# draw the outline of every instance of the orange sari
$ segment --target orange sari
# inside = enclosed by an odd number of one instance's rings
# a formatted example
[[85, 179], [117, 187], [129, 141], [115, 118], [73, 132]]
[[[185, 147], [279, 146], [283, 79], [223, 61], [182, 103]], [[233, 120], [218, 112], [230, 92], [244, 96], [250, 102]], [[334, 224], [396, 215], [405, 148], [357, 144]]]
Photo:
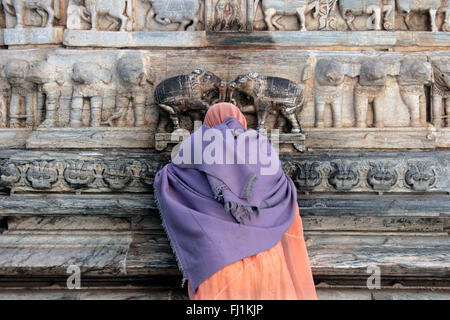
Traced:
[[305, 242], [303, 236], [303, 228], [298, 208], [293, 223], [276, 246], [270, 249], [238, 261], [225, 267], [200, 284], [195, 294], [188, 286], [189, 297], [192, 300], [316, 300], [317, 298], [308, 256]]

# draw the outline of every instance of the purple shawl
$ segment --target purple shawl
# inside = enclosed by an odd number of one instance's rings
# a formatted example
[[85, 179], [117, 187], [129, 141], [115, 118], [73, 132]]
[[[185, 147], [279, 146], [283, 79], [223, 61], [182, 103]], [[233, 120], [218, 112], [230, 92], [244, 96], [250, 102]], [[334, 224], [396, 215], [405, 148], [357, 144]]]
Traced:
[[[183, 273], [183, 280], [189, 280], [191, 289], [195, 292], [199, 285], [225, 266], [274, 247], [280, 240], [292, 223], [296, 211], [297, 197], [296, 190], [292, 181], [283, 171], [277, 154], [266, 137], [253, 130], [245, 131], [241, 123], [235, 117], [228, 117], [219, 125], [212, 128], [203, 126], [182, 143], [178, 155], [192, 164], [180, 163], [170, 163], [156, 174], [154, 185], [155, 193], [164, 227], [167, 233], [179, 267]], [[236, 164], [218, 164], [205, 161], [194, 161], [199, 154], [220, 157], [222, 151]], [[267, 158], [254, 157], [255, 151], [266, 151]], [[245, 137], [245, 150], [239, 147], [238, 139]], [[269, 166], [272, 170], [264, 172]], [[268, 158], [272, 160], [269, 165]]]

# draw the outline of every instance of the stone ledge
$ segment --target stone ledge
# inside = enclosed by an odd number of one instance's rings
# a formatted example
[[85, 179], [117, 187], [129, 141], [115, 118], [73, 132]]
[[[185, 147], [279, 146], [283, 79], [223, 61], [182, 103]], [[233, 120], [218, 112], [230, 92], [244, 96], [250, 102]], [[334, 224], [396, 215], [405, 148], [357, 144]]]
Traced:
[[4, 29], [4, 45], [36, 45], [57, 44], [61, 44], [63, 40], [64, 29], [63, 27], [41, 28], [28, 28], [14, 29]]
[[428, 47], [448, 47], [450, 42], [450, 32], [397, 31], [393, 32], [387, 31], [310, 31], [306, 32], [292, 31], [279, 31], [275, 32], [261, 31], [256, 31], [248, 33], [213, 33], [202, 31], [191, 32], [187, 31], [145, 31], [129, 32], [107, 31], [73, 30], [65, 29], [63, 44], [70, 47], [96, 47], [119, 48], [174, 47], [183, 48], [216, 47], [255, 47], [329, 47], [336, 46], [390, 48], [395, 47], [417, 46]]
[[129, 149], [127, 148], [149, 149], [154, 147], [154, 132], [141, 128], [106, 128], [108, 127], [92, 128], [66, 128], [38, 129], [32, 132], [27, 140], [26, 145], [27, 149], [95, 149], [99, 148], [103, 149], [110, 148], [108, 149], [120, 148]]

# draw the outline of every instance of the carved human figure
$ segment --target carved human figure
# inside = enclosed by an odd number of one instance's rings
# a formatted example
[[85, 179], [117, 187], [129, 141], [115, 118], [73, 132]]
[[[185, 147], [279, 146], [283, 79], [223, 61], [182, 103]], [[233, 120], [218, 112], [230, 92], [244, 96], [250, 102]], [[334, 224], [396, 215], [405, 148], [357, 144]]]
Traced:
[[146, 19], [148, 23], [153, 20], [162, 25], [168, 25], [172, 23], [179, 23], [178, 31], [185, 31], [186, 29], [194, 31], [196, 30], [200, 21], [202, 8], [204, 8], [204, 0], [178, 0], [174, 1], [160, 0], [143, 0], [152, 4], [152, 6], [147, 15]]
[[316, 63], [315, 76], [315, 86], [314, 90], [315, 104], [315, 115], [316, 113], [315, 126], [318, 128], [324, 128], [324, 113], [326, 104], [330, 104], [333, 118], [333, 127], [337, 128], [342, 127], [342, 91], [344, 80], [345, 79], [342, 65], [338, 60], [321, 59]]
[[410, 126], [415, 127], [424, 126], [426, 123], [426, 100], [424, 88], [424, 85], [430, 81], [431, 75], [430, 69], [426, 64], [426, 63], [418, 59], [410, 58], [406, 58], [401, 61], [400, 72], [398, 79], [402, 99], [408, 108], [410, 115]]
[[395, 13], [393, 0], [389, 0], [384, 2], [381, 0], [339, 0], [340, 11], [348, 26], [352, 30], [356, 29], [353, 23], [356, 17], [354, 16], [370, 14], [370, 16], [367, 20], [367, 29], [372, 30], [382, 30], [382, 13], [385, 13], [384, 26], [387, 30], [393, 29], [393, 18]]
[[30, 69], [29, 76], [29, 80], [37, 84], [38, 98], [37, 111], [38, 115], [42, 115], [42, 111], [45, 107], [45, 118], [39, 127], [55, 127], [56, 117], [56, 113], [58, 108], [62, 90], [61, 86], [63, 85], [64, 81], [63, 73], [57, 69], [57, 67], [46, 60], [33, 64]]
[[450, 70], [449, 63], [443, 62], [438, 62], [433, 65], [433, 74], [432, 97], [432, 122], [435, 127], [441, 127], [442, 123], [442, 119], [441, 118], [443, 106], [446, 119], [446, 126], [450, 128]]
[[239, 0], [218, 0], [215, 6], [215, 14], [214, 23], [211, 30], [218, 31], [240, 31], [244, 29], [244, 24], [242, 21], [242, 11], [241, 4]]
[[[314, 11], [314, 17], [316, 18], [318, 14], [319, 10], [319, 1], [299, 0], [286, 1], [284, 0], [261, 0], [261, 4], [263, 11], [265, 21], [267, 25], [269, 31], [282, 30], [284, 29], [284, 26], [277, 22], [282, 16], [293, 15], [297, 15], [299, 19], [300, 25], [300, 31], [307, 31], [306, 24], [306, 19], [305, 15], [310, 12]], [[254, 5], [255, 15], [260, 0], [256, 0]]]
[[84, 99], [89, 99], [90, 115], [90, 127], [99, 127], [101, 124], [101, 116], [104, 96], [106, 91], [109, 89], [108, 85], [111, 81], [111, 74], [108, 70], [104, 69], [99, 65], [95, 63], [80, 63], [82, 62], [74, 64], [72, 80], [74, 81], [73, 93], [71, 106], [70, 123], [71, 127], [82, 127], [82, 115]]
[[[431, 20], [431, 30], [437, 33], [438, 29], [436, 22], [436, 17], [438, 9], [441, 7], [441, 0], [397, 0], [397, 6], [398, 12], [404, 16], [405, 23], [409, 30], [413, 30], [412, 24], [410, 20], [413, 13], [422, 12], [428, 12], [430, 16]], [[448, 15], [446, 20], [448, 23]]]
[[379, 58], [367, 58], [361, 65], [359, 81], [355, 88], [354, 97], [354, 102], [357, 125], [357, 127], [362, 128], [367, 127], [367, 114], [369, 103], [373, 104], [374, 121], [375, 127], [380, 128], [384, 127], [384, 112], [381, 98], [385, 90], [387, 76], [384, 63]]
[[99, 21], [98, 17], [101, 15], [110, 20], [112, 24], [117, 24], [117, 20], [121, 21], [119, 31], [127, 31], [131, 30], [132, 14], [132, 0], [110, 0], [106, 1], [100, 0], [85, 0], [86, 13], [90, 16], [91, 30], [100, 30], [99, 25]]
[[17, 18], [16, 28], [23, 28], [25, 25], [24, 19], [26, 14], [26, 10], [34, 10], [37, 14], [41, 16], [41, 27], [52, 27], [55, 18], [60, 19], [60, 0], [2, 0], [3, 7], [6, 15], [8, 14]]
[[34, 111], [36, 104], [36, 86], [33, 82], [29, 81], [28, 76], [30, 68], [29, 62], [19, 59], [14, 59], [7, 62], [5, 73], [11, 87], [10, 116], [10, 127], [15, 128], [23, 127], [21, 119], [25, 119], [25, 127], [32, 127], [34, 124]]
[[244, 75], [238, 76], [229, 86], [234, 90], [240, 91], [248, 96], [253, 100], [258, 120], [257, 130], [262, 130], [265, 126], [265, 122], [269, 111], [274, 110], [278, 111], [288, 120], [292, 128], [291, 133], [302, 133], [300, 122], [297, 116], [297, 112], [302, 110], [304, 102], [304, 94], [303, 90], [293, 82], [287, 79], [275, 77], [270, 77], [262, 76], [254, 72]]
[[[205, 99], [209, 92], [214, 90], [218, 92], [224, 85], [221, 79], [212, 73], [197, 69], [187, 74], [178, 76], [167, 79], [156, 86], [154, 93], [154, 101], [164, 113], [168, 114], [173, 124], [175, 130], [180, 128], [179, 117], [180, 113], [188, 111], [201, 110], [205, 111], [211, 106]], [[158, 131], [164, 131], [168, 123], [166, 117], [160, 117], [160, 122]]]
[[145, 126], [145, 110], [147, 98], [152, 89], [153, 83], [150, 77], [148, 69], [142, 57], [133, 55], [126, 55], [119, 60], [116, 68], [119, 79], [116, 94], [116, 113], [108, 120], [111, 121], [117, 118], [117, 126], [122, 127], [127, 126], [127, 116], [130, 103], [134, 111], [134, 125], [137, 127]]
[[72, 29], [79, 30], [89, 29], [89, 25], [90, 19], [89, 13], [84, 5], [84, 0], [70, 0], [67, 9], [67, 20], [66, 24], [68, 29]]
[[5, 66], [3, 66], [0, 70], [0, 128], [4, 128], [7, 127], [8, 123], [8, 109], [10, 97], [11, 87], [5, 74]]

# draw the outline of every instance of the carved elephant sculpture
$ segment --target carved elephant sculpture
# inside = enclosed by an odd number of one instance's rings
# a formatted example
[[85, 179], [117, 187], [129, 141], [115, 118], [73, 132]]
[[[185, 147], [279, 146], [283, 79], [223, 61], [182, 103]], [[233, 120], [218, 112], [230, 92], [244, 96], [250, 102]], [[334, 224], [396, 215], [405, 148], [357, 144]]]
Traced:
[[324, 113], [326, 104], [330, 103], [333, 117], [333, 127], [337, 128], [342, 127], [342, 89], [345, 77], [342, 65], [339, 61], [335, 60], [322, 59], [317, 62], [315, 72], [315, 87], [314, 91], [315, 101], [316, 123], [315, 126], [318, 128], [324, 128]]
[[394, 11], [394, 4], [392, 0], [392, 4], [384, 4], [383, 6], [382, 0], [339, 0], [339, 4], [340, 10], [342, 16], [345, 20], [348, 26], [351, 30], [355, 30], [354, 22], [355, 16], [370, 14], [370, 16], [367, 21], [367, 29], [381, 30], [382, 26], [382, 13], [385, 13], [386, 17], [384, 25], [385, 29], [389, 30], [393, 28], [393, 21], [388, 23], [388, 17], [393, 17]]
[[450, 71], [449, 64], [444, 62], [440, 62], [433, 65], [433, 82], [432, 103], [433, 125], [439, 128], [442, 124], [441, 113], [442, 115], [442, 107], [444, 104], [444, 112], [446, 116], [446, 126], [450, 128]]
[[98, 23], [98, 16], [103, 15], [108, 18], [116, 19], [120, 20], [120, 31], [128, 31], [130, 28], [129, 24], [132, 20], [132, 0], [110, 0], [106, 1], [100, 0], [85, 0], [86, 13], [90, 16], [91, 28], [93, 30], [99, 30]]
[[384, 106], [381, 100], [381, 98], [385, 91], [387, 76], [385, 66], [383, 62], [376, 58], [367, 58], [361, 65], [359, 81], [355, 88], [354, 97], [355, 113], [356, 115], [357, 127], [362, 128], [367, 127], [367, 114], [370, 101], [373, 103], [374, 123], [377, 128], [384, 128]]
[[5, 12], [13, 16], [16, 16], [17, 20], [16, 28], [23, 28], [24, 24], [25, 10], [28, 9], [34, 10], [41, 16], [42, 20], [41, 27], [52, 27], [53, 22], [55, 18], [60, 19], [60, 0], [2, 0], [3, 7]]
[[272, 109], [279, 111], [290, 123], [292, 128], [291, 133], [302, 133], [300, 122], [297, 116], [297, 111], [302, 109], [304, 102], [304, 91], [293, 82], [287, 79], [275, 77], [268, 77], [262, 76], [254, 72], [248, 74], [239, 76], [229, 85], [234, 90], [240, 91], [253, 99], [256, 110], [258, 121], [257, 131], [264, 129], [266, 119], [269, 111]]
[[71, 127], [82, 127], [82, 116], [84, 99], [89, 99], [90, 105], [90, 127], [99, 127], [101, 124], [101, 116], [103, 104], [103, 100], [107, 86], [111, 81], [112, 74], [107, 70], [95, 63], [76, 63], [74, 66], [72, 79], [74, 83], [73, 93], [71, 105], [70, 122]]
[[190, 25], [188, 29], [195, 31], [199, 23], [201, 14], [201, 8], [204, 7], [203, 0], [180, 0], [171, 2], [166, 0], [143, 0], [152, 4], [152, 6], [147, 15], [146, 19], [147, 23], [153, 19], [158, 23], [162, 25], [167, 25], [173, 23], [179, 23], [178, 30], [183, 31]]
[[119, 80], [115, 100], [115, 113], [107, 120], [108, 124], [112, 126], [112, 121], [117, 119], [117, 126], [122, 127], [126, 126], [128, 109], [131, 103], [134, 114], [134, 125], [137, 127], [145, 126], [145, 110], [148, 93], [152, 88], [153, 82], [150, 78], [149, 72], [142, 57], [137, 56], [131, 55], [126, 55], [119, 59], [116, 68]]
[[409, 109], [410, 117], [410, 126], [417, 127], [424, 126], [426, 122], [426, 100], [424, 86], [427, 83], [431, 80], [431, 71], [428, 65], [424, 62], [418, 59], [410, 58], [406, 58], [401, 61], [400, 72], [398, 79], [399, 83], [401, 96], [403, 101]]
[[[280, 0], [261, 0], [262, 10], [263, 8], [264, 18], [266, 23], [269, 31], [282, 30], [284, 29], [284, 26], [278, 23], [278, 19], [282, 16], [291, 15], [297, 15], [299, 19], [300, 23], [300, 31], [307, 31], [306, 26], [306, 19], [305, 15], [311, 11], [315, 10], [314, 15], [316, 17], [319, 11], [318, 7], [319, 5], [319, 1], [297, 0], [288, 1]], [[256, 0], [255, 5], [254, 3], [255, 15], [260, 0]], [[276, 19], [275, 16], [279, 16]]]
[[[61, 86], [64, 82], [63, 73], [57, 70], [56, 66], [50, 63], [46, 60], [34, 64], [31, 66], [28, 79], [37, 85], [38, 93], [38, 101], [37, 112], [40, 117], [42, 111], [45, 107], [45, 118], [40, 127], [55, 127], [57, 109], [59, 106], [59, 102], [61, 95]], [[41, 118], [37, 120], [40, 122]]]
[[[175, 130], [180, 128], [179, 119], [180, 113], [188, 111], [199, 110], [206, 111], [210, 106], [205, 100], [205, 96], [211, 91], [217, 91], [217, 94], [224, 85], [221, 79], [212, 73], [197, 69], [188, 74], [174, 77], [165, 80], [156, 86], [154, 93], [154, 101], [162, 110], [168, 114], [173, 124]], [[165, 127], [167, 123], [166, 119], [161, 118], [158, 131], [165, 131]]]
[[35, 113], [34, 112], [36, 104], [36, 85], [29, 80], [30, 63], [27, 61], [19, 59], [9, 60], [6, 66], [5, 73], [11, 87], [10, 116], [10, 127], [14, 128], [23, 127], [22, 120], [25, 119], [25, 127], [33, 127], [35, 120]]

